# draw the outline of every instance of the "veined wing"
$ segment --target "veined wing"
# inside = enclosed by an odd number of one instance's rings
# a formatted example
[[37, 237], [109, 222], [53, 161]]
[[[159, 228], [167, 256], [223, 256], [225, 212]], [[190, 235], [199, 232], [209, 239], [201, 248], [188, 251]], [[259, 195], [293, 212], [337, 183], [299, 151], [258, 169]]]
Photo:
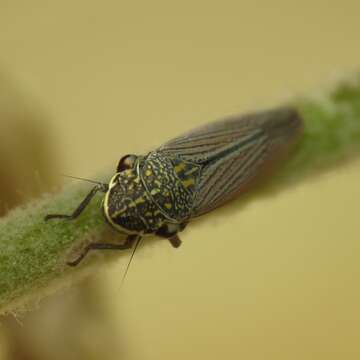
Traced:
[[220, 206], [248, 188], [257, 180], [265, 174], [264, 170], [288, 153], [288, 151], [302, 132], [302, 120], [294, 108], [285, 107], [268, 111], [233, 117], [201, 127], [167, 142], [157, 150], [169, 156], [175, 158], [199, 165], [201, 169], [196, 182], [195, 196], [192, 216], [199, 216]]

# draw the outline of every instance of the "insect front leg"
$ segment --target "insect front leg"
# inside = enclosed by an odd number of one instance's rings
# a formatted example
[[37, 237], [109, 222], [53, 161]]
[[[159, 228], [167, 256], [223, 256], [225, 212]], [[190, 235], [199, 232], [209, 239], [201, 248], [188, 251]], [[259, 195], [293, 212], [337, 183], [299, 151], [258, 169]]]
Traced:
[[184, 229], [186, 227], [187, 223], [181, 223], [177, 224], [171, 223], [169, 223], [164, 225], [156, 232], [157, 237], [158, 236], [167, 239], [171, 244], [174, 248], [178, 248], [181, 244], [182, 243], [180, 237], [179, 239], [178, 233]]
[[84, 199], [74, 211], [71, 215], [61, 214], [49, 214], [44, 217], [45, 221], [52, 219], [65, 219], [72, 220], [77, 218], [82, 212], [90, 202], [91, 200], [98, 191], [105, 192], [109, 189], [107, 184], [99, 184], [92, 188], [92, 189]]
[[83, 260], [90, 250], [126, 250], [131, 248], [136, 240], [139, 238], [139, 235], [134, 234], [136, 235], [128, 235], [127, 239], [126, 240], [123, 244], [103, 243], [91, 243], [85, 247], [81, 254], [73, 261], [68, 262], [66, 263], [70, 266], [75, 266], [77, 265]]

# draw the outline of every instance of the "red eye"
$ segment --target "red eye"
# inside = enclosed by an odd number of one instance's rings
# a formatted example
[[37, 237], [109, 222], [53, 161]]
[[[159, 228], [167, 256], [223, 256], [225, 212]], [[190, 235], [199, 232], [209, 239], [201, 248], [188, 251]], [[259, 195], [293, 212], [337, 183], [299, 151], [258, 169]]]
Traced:
[[120, 159], [120, 160], [117, 167], [117, 172], [120, 172], [128, 169], [132, 169], [134, 167], [137, 157], [136, 155], [128, 154], [130, 155], [126, 155]]

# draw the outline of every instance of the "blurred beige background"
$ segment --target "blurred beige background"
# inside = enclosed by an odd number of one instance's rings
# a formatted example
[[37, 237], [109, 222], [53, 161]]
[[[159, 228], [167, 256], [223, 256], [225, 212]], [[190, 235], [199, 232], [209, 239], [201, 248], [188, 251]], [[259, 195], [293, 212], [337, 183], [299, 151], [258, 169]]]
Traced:
[[[52, 138], [62, 157], [60, 172], [81, 176], [92, 176], [108, 166], [115, 166], [120, 156], [130, 152], [141, 153], [194, 126], [225, 115], [274, 104], [294, 95], [312, 92], [335, 78], [360, 68], [359, 23], [360, 5], [359, 1], [304, 1], [297, 3], [286, 1], [188, 1], [176, 2], [162, 1], [136, 2], [106, 1], [0, 1], [0, 78], [21, 91], [29, 101], [38, 104], [47, 116]], [[210, 215], [208, 220], [187, 229], [183, 236], [183, 246], [177, 251], [160, 242], [137, 253], [124, 287], [120, 292], [120, 281], [125, 265], [123, 261], [105, 271], [111, 287], [108, 295], [121, 328], [121, 342], [125, 343], [125, 359], [231, 359], [358, 359], [360, 355], [359, 268], [360, 249], [358, 232], [360, 162], [353, 163], [280, 193], [276, 197], [261, 199], [231, 214], [219, 212]]]

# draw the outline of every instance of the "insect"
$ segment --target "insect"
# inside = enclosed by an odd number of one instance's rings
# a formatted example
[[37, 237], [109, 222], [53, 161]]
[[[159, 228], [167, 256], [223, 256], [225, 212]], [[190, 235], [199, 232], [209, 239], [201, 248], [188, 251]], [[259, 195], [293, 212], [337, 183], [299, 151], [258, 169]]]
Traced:
[[108, 184], [98, 182], [71, 215], [55, 214], [47, 215], [45, 219], [76, 219], [86, 207], [97, 192], [105, 193], [102, 207], [105, 218], [110, 225], [120, 232], [128, 236], [123, 244], [90, 243], [75, 261], [68, 263], [73, 266], [77, 265], [91, 249], [129, 249], [145, 235], [155, 235], [168, 239], [173, 247], [177, 248], [182, 244], [178, 234], [184, 230], [190, 221], [219, 207], [250, 188], [259, 180], [267, 177], [268, 170], [283, 160], [302, 134], [303, 122], [295, 108], [283, 107], [266, 111], [231, 117], [199, 128], [171, 140], [145, 155], [126, 155], [120, 159], [115, 173]]

